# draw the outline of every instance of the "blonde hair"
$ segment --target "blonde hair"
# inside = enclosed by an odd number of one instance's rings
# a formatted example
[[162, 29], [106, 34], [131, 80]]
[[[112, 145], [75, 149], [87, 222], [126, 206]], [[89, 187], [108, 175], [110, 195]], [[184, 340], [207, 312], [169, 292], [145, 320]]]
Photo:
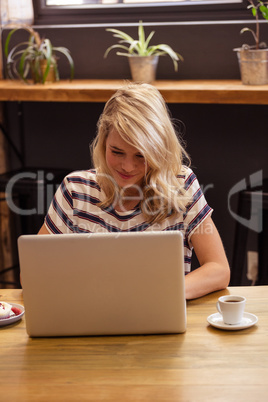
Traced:
[[107, 102], [99, 119], [97, 136], [92, 144], [92, 157], [94, 166], [97, 171], [97, 181], [107, 197], [99, 206], [108, 207], [114, 202], [119, 190], [113, 180], [108, 178], [112, 176], [106, 162], [106, 140], [110, 131], [114, 129], [124, 141], [133, 146], [143, 155], [149, 167], [142, 186], [143, 198], [141, 202], [141, 209], [148, 221], [152, 223], [159, 223], [166, 218], [184, 210], [190, 199], [185, 196], [185, 191], [177, 176], [181, 173], [184, 158], [190, 163], [190, 159], [180, 142], [177, 135], [166, 104], [161, 94], [154, 86], [147, 84], [139, 84], [129, 83], [117, 91]]

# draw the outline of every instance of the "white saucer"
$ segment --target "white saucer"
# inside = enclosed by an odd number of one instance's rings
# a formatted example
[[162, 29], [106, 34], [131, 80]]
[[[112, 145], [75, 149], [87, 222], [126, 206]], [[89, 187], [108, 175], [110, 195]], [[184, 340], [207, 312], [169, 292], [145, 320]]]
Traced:
[[14, 315], [8, 318], [0, 319], [0, 327], [8, 325], [20, 320], [24, 314], [25, 310], [23, 306], [18, 304], [13, 303], [9, 303], [11, 306], [19, 308], [21, 311], [21, 313], [17, 315]]
[[208, 323], [217, 328], [227, 330], [239, 330], [243, 329], [248, 328], [254, 325], [258, 322], [258, 317], [253, 314], [245, 312], [243, 316], [242, 321], [238, 324], [231, 325], [229, 324], [225, 324], [223, 321], [222, 314], [218, 313], [213, 314], [208, 317], [207, 318]]

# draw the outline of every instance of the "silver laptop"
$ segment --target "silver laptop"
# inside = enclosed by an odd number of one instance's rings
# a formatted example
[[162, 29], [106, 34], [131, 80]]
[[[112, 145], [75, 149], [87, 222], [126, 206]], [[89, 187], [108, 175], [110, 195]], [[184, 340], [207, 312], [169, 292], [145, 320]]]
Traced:
[[180, 333], [186, 331], [186, 307], [184, 285], [184, 259], [182, 235], [176, 231], [164, 232], [138, 232], [98, 234], [38, 235], [24, 235], [18, 238], [19, 255], [27, 331], [30, 337], [148, 334]]

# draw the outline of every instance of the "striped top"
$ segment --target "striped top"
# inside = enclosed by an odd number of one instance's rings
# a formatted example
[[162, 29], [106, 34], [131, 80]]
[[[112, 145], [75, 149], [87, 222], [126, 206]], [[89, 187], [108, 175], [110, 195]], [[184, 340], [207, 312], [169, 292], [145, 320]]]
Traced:
[[208, 205], [195, 175], [191, 169], [184, 166], [180, 175], [178, 175], [178, 181], [183, 183], [187, 193], [191, 196], [192, 200], [185, 211], [165, 220], [160, 223], [148, 224], [138, 205], [134, 210], [122, 212], [116, 211], [113, 207], [105, 208], [99, 208], [98, 203], [104, 200], [104, 194], [96, 180], [96, 174], [95, 170], [89, 170], [73, 172], [66, 176], [57, 190], [53, 200], [49, 208], [45, 221], [46, 228], [52, 234], [84, 233], [136, 231], [155, 231], [178, 230], [182, 232], [184, 239], [184, 247], [185, 273], [190, 272], [191, 268], [192, 245], [190, 239], [192, 234], [205, 218], [212, 213], [212, 209]]

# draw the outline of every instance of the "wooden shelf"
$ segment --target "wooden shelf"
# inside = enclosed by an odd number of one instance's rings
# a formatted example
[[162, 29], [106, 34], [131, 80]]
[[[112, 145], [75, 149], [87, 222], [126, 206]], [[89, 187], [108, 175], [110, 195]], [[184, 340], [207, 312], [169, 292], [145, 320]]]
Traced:
[[[159, 89], [167, 103], [189, 103], [212, 104], [245, 104], [268, 105], [268, 85], [258, 86], [252, 86], [244, 85], [238, 80], [187, 80], [183, 81], [157, 80], [153, 84]], [[71, 82], [63, 79], [59, 83], [40, 85], [27, 85], [18, 81], [4, 80], [0, 80], [0, 101], [21, 101], [64, 102], [106, 102], [110, 97], [120, 86], [124, 85], [125, 80], [75, 80]]]

